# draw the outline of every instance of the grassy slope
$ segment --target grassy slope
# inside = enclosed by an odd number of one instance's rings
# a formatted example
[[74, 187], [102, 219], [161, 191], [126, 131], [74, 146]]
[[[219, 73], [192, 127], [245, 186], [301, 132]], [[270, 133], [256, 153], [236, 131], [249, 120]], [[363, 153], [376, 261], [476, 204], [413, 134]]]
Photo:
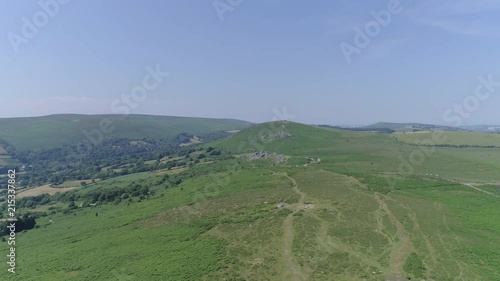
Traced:
[[[449, 181], [415, 176], [400, 177], [391, 188], [383, 177], [388, 173], [397, 174], [398, 155], [407, 155], [416, 149], [383, 135], [316, 128], [287, 122], [284, 129], [291, 134], [290, 138], [261, 142], [259, 137], [276, 132], [275, 124], [259, 125], [211, 145], [221, 147], [236, 154], [263, 149], [289, 155], [287, 164], [273, 166], [266, 160], [238, 163], [233, 160], [212, 164], [213, 171], [225, 166], [230, 172], [212, 174], [186, 180], [179, 187], [168, 190], [160, 197], [131, 204], [107, 205], [93, 209], [81, 209], [70, 215], [54, 215], [40, 220], [41, 228], [18, 234], [18, 278], [25, 280], [224, 280], [302, 280], [380, 280], [411, 277], [415, 280], [499, 280], [500, 248], [500, 230], [496, 222], [500, 212], [498, 199]], [[491, 160], [480, 156], [478, 149], [436, 149], [436, 152], [415, 172], [438, 169], [448, 177], [469, 182], [486, 181], [499, 182], [498, 165], [492, 159], [500, 158], [498, 150], [488, 150]], [[122, 178], [100, 183], [94, 188], [125, 184]], [[131, 176], [130, 180], [148, 181], [149, 176]], [[283, 209], [275, 207], [278, 202], [287, 203]], [[304, 210], [305, 203], [314, 204], [312, 209]], [[309, 157], [322, 159], [314, 164]], [[5, 253], [6, 244], [2, 243], [0, 249]], [[6, 270], [6, 265], [2, 263], [0, 270]]]
[[[364, 132], [356, 132], [319, 128], [293, 123], [288, 123], [285, 128], [293, 137], [261, 142], [259, 136], [280, 130], [278, 126], [268, 123], [244, 130], [228, 139], [219, 141], [214, 144], [234, 153], [243, 153], [254, 150], [266, 150], [292, 156], [324, 157], [322, 163], [327, 164], [337, 172], [347, 174], [398, 174], [401, 163], [400, 156], [408, 160], [410, 154], [421, 151], [426, 148], [406, 145], [387, 135]], [[494, 149], [471, 148], [467, 149], [455, 148], [433, 148], [431, 156], [425, 156], [425, 162], [421, 165], [414, 165], [414, 174], [424, 173], [436, 174], [448, 179], [454, 179], [472, 182], [500, 182], [500, 176], [497, 171], [500, 167], [500, 150]]]
[[226, 119], [189, 118], [181, 117], [156, 116], [138, 115], [130, 115], [123, 119], [121, 115], [72, 115], [54, 115], [41, 117], [19, 118], [8, 118], [0, 119], [0, 137], [6, 140], [20, 150], [28, 149], [51, 148], [58, 147], [65, 144], [74, 144], [85, 138], [81, 130], [87, 130], [98, 129], [101, 121], [106, 118], [110, 118], [116, 127], [114, 131], [110, 134], [106, 134], [105, 137], [122, 137], [136, 139], [140, 139], [146, 136], [155, 138], [165, 138], [172, 137], [179, 133], [186, 132], [194, 134], [201, 134], [215, 131], [240, 129], [248, 126], [248, 122], [236, 120]]

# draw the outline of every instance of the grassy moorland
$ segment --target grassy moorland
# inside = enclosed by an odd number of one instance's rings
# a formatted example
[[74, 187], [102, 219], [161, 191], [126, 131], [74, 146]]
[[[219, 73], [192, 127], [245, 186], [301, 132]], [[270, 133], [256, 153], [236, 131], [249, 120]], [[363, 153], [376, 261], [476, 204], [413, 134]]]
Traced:
[[[497, 222], [500, 215], [499, 198], [472, 188], [468, 184], [496, 193], [500, 177], [500, 149], [435, 147], [410, 173], [401, 173], [401, 160], [422, 148], [406, 144], [386, 135], [319, 128], [288, 122], [274, 122], [251, 127], [228, 138], [202, 146], [220, 148], [224, 157], [211, 157], [206, 162], [189, 165], [174, 176], [180, 179], [174, 187], [162, 184], [163, 173], [151, 172], [100, 181], [67, 193], [79, 198], [90, 192], [111, 190], [139, 183], [150, 187], [151, 192], [146, 196], [88, 207], [50, 212], [37, 220], [39, 227], [19, 234], [17, 247], [18, 265], [16, 277], [6, 275], [5, 280], [438, 280], [500, 280], [500, 229]], [[267, 157], [253, 157], [252, 152], [268, 151]], [[0, 250], [6, 252], [7, 244], [2, 242]], [[1, 263], [0, 270], [7, 270], [7, 264]]]

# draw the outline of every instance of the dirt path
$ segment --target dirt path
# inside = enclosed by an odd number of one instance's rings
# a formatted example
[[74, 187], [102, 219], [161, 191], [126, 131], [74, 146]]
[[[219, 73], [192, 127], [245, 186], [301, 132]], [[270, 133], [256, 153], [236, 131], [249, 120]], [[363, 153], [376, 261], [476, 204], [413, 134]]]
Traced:
[[321, 162], [321, 159], [319, 158], [316, 159], [311, 157], [304, 157], [310, 161], [309, 163], [302, 165], [305, 167], [307, 167], [313, 164], [317, 164]]
[[380, 198], [380, 194], [375, 194], [375, 198], [379, 204], [381, 208], [388, 217], [391, 222], [397, 229], [398, 242], [394, 242], [390, 255], [389, 268], [389, 273], [391, 275], [387, 277], [398, 280], [404, 278], [404, 272], [403, 267], [406, 260], [409, 255], [412, 248], [412, 244], [410, 240], [410, 237], [407, 232], [403, 225], [392, 212], [387, 205], [384, 199]]
[[438, 261], [438, 254], [436, 249], [429, 239], [427, 235], [422, 232], [418, 220], [416, 212], [411, 209], [411, 208], [392, 198], [389, 199], [398, 204], [403, 208], [407, 210], [409, 215], [408, 216], [413, 223], [413, 231], [412, 235], [414, 236], [419, 235], [420, 239], [422, 239], [425, 243], [426, 248], [432, 262], [432, 266], [429, 264], [427, 264], [427, 271], [430, 275], [440, 264]]
[[[286, 217], [283, 224], [284, 229], [283, 248], [283, 258], [285, 265], [285, 271], [282, 277], [282, 280], [291, 281], [303, 281], [308, 280], [308, 275], [302, 271], [300, 267], [297, 263], [292, 251], [294, 236], [293, 226], [294, 214], [298, 212], [301, 208], [295, 208], [295, 210]], [[305, 193], [299, 190], [298, 186], [295, 180], [286, 173], [282, 174], [293, 182], [293, 189], [300, 197], [298, 204], [299, 207], [304, 205]]]
[[[498, 198], [500, 198], [500, 195], [495, 194], [477, 187], [472, 183], [466, 183], [456, 180], [452, 179], [448, 179], [444, 178], [446, 180], [469, 187], [475, 190], [491, 196]], [[496, 183], [492, 183], [490, 184], [494, 184]]]
[[334, 237], [328, 236], [328, 231], [329, 223], [323, 219], [318, 216], [311, 213], [312, 216], [320, 222], [320, 228], [317, 233], [318, 241], [319, 246], [323, 249], [327, 249], [332, 252], [346, 252], [360, 260], [362, 264], [370, 266], [377, 269], [381, 271], [383, 270], [383, 266], [375, 260], [369, 257], [364, 253], [360, 251], [355, 249], [350, 245]]
[[497, 198], [500, 198], [500, 196], [498, 195], [487, 191], [474, 186], [472, 184], [466, 183], [460, 183], [462, 184], [469, 187], [474, 189], [475, 190], [489, 195]]
[[[291, 181], [292, 181], [293, 187], [293, 191], [300, 195], [299, 204], [303, 205], [304, 204], [305, 194], [298, 188], [298, 184], [297, 184], [296, 180], [291, 177], [286, 173], [282, 174]], [[297, 209], [295, 212], [298, 211]]]
[[286, 143], [288, 141], [283, 141], [282, 143], [277, 146], [274, 150], [276, 153], [277, 149], [278, 149]]

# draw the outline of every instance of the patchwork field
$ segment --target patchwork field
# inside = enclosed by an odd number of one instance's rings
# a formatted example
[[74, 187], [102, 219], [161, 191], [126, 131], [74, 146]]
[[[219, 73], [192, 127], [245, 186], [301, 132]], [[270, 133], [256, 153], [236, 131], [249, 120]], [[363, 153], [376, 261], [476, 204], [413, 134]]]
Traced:
[[38, 196], [44, 194], [55, 195], [53, 194], [59, 193], [63, 193], [72, 190], [76, 189], [78, 187], [60, 188], [50, 187], [49, 185], [46, 185], [42, 186], [28, 189], [18, 193], [16, 197], [19, 199], [30, 197]]
[[11, 156], [7, 155], [0, 155], [0, 166], [18, 165], [19, 163], [19, 161], [15, 159], [12, 159]]

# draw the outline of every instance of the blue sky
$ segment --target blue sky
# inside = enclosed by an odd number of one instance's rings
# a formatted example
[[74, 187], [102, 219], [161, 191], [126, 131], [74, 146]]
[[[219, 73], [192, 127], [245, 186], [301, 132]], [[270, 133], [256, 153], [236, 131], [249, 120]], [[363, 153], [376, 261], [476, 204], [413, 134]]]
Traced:
[[[297, 122], [331, 124], [367, 124], [380, 121], [432, 123], [454, 125], [442, 116], [456, 104], [461, 104], [474, 93], [481, 75], [500, 82], [500, 31], [500, 2], [491, 0], [423, 1], [402, 0], [378, 1], [359, 0], [329, 1], [242, 0], [192, 1], [72, 0], [65, 4], [47, 0], [40, 3], [57, 3], [58, 8], [30, 39], [23, 34], [24, 18], [33, 24], [34, 16], [45, 12], [37, 1], [3, 1], [0, 11], [0, 94], [3, 104], [0, 117], [35, 116], [59, 113], [114, 113], [111, 105], [140, 84], [147, 73], [146, 67], [158, 68], [171, 74], [129, 111], [133, 113], [167, 115], [234, 118], [257, 122], [269, 121], [276, 118], [273, 112], [286, 110]], [[500, 87], [488, 98], [483, 100], [462, 118], [464, 124], [500, 124]], [[343, 42], [355, 47], [356, 26], [363, 31], [379, 11], [388, 11], [392, 17], [384, 27], [379, 21], [379, 31], [347, 61], [340, 46]], [[13, 48], [12, 37], [25, 40]], [[220, 18], [216, 8], [229, 7]], [[388, 7], [397, 4], [398, 13], [391, 13]]]

